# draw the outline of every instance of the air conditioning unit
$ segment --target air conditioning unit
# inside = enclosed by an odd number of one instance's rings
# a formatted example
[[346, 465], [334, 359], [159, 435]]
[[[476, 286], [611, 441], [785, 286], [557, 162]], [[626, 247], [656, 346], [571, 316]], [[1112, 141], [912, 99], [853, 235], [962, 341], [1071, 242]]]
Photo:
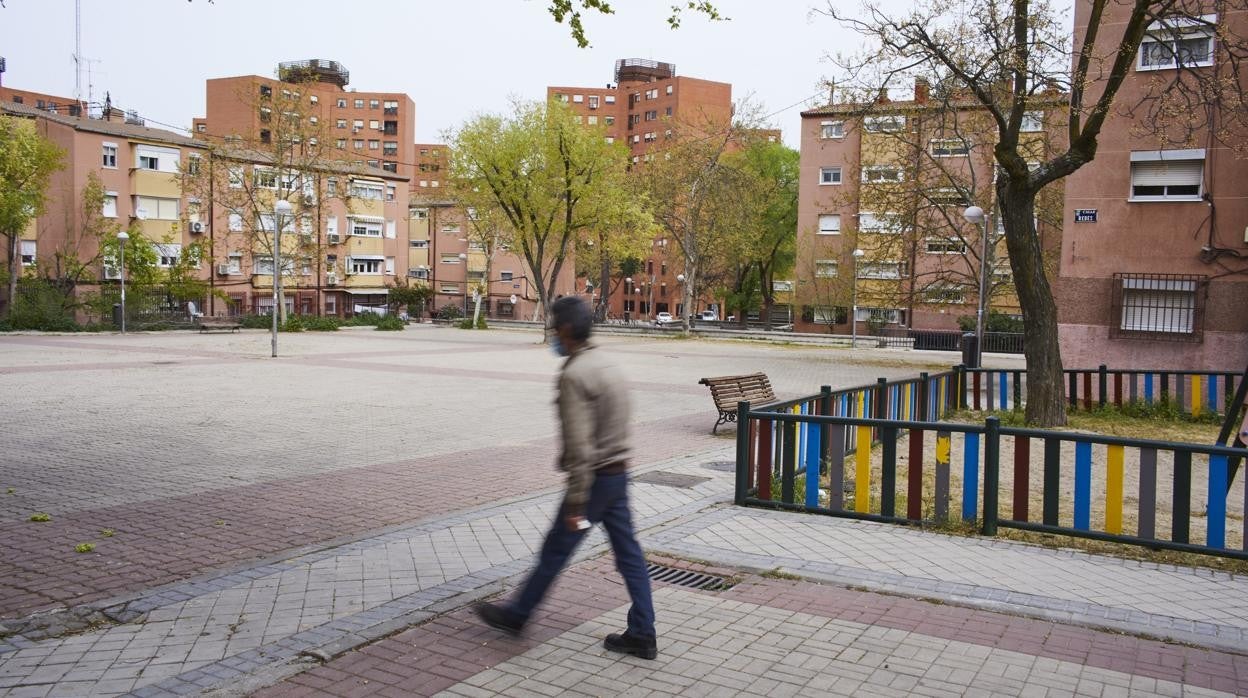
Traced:
[[310, 194], [304, 194], [302, 200], [304, 205], [314, 205], [316, 201], [315, 195], [308, 193]]
[[328, 272], [326, 278], [326, 286], [336, 286], [338, 282], [338, 275], [334, 272]]
[[228, 264], [217, 264], [217, 274], [225, 276], [230, 275], [231, 271], [231, 266]]
[[195, 234], [201, 234], [205, 232], [205, 224], [201, 222], [191, 222], [189, 228], [190, 226], [190, 233]]
[[341, 240], [341, 236], [336, 233], [327, 234], [327, 244], [335, 245], [340, 244]]

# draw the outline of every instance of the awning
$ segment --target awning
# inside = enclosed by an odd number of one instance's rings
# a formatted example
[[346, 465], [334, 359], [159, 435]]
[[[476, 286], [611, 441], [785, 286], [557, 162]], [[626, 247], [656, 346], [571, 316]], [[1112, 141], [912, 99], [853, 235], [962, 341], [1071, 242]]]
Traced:
[[346, 289], [349, 294], [354, 295], [388, 295], [388, 289], [383, 287], [384, 288], [356, 288]]

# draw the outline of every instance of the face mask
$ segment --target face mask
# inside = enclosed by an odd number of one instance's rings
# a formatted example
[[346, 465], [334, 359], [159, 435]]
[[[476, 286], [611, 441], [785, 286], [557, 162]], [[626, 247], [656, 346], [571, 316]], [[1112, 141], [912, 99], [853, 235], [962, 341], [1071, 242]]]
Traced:
[[553, 352], [560, 357], [566, 357], [570, 355], [567, 349], [562, 343], [557, 335], [552, 335], [549, 340], [549, 344]]

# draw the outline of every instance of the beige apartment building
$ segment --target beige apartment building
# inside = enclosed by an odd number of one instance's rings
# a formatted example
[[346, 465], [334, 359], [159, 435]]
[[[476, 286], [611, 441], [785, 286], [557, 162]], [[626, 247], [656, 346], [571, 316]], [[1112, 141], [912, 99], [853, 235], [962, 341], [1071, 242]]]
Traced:
[[101, 214], [105, 221], [116, 221], [112, 234], [129, 227], [133, 221], [140, 221], [144, 236], [161, 244], [160, 265], [165, 266], [203, 231], [188, 226], [188, 202], [180, 183], [182, 164], [207, 152], [204, 144], [176, 133], [129, 123], [119, 110], [110, 110], [101, 120], [76, 117], [35, 107], [26, 103], [0, 102], [0, 113], [33, 120], [39, 133], [66, 152], [65, 166], [50, 178], [45, 212], [32, 222], [19, 241], [23, 266], [30, 268], [40, 265], [55, 267], [57, 255], [90, 263], [93, 277], [106, 284], [118, 280], [119, 271], [102, 257], [99, 239], [83, 235], [83, 190], [91, 173], [99, 177], [105, 192]]
[[[1127, 108], [1138, 104], [1156, 86], [1171, 84], [1181, 67], [1192, 76], [1238, 80], [1241, 91], [1247, 81], [1215, 36], [1248, 36], [1248, 13], [1242, 7], [1196, 2], [1193, 14], [1150, 26], [1136, 60], [1119, 93], [1116, 107], [1100, 134], [1096, 158], [1067, 179], [1064, 214], [1068, 229], [1061, 246], [1060, 275], [1056, 282], [1062, 355], [1066, 366], [1108, 366], [1153, 369], [1243, 370], [1248, 360], [1248, 161], [1223, 140], [1242, 141], [1248, 134], [1233, 132], [1217, 138], [1207, 126], [1198, 128], [1185, 142], [1176, 142], [1177, 127], [1169, 129], [1169, 143], [1157, 137], [1155, 123], [1124, 115]], [[1128, 7], [1109, 3], [1097, 52], [1112, 54], [1111, 38], [1120, 34]], [[1208, 102], [1197, 112], [1216, 128], [1234, 121], [1229, 111], [1244, 106]], [[1091, 3], [1081, 0], [1075, 4], [1075, 45], [1085, 35]]]
[[[850, 323], [851, 308], [858, 307], [854, 320], [858, 334], [909, 329], [957, 330], [959, 317], [977, 315], [982, 271], [989, 310], [1016, 316], [1021, 312], [1013, 290], [1009, 262], [998, 215], [994, 216], [995, 128], [971, 99], [942, 94], [920, 77], [908, 99], [893, 101], [884, 90], [873, 103], [836, 103], [802, 112], [795, 300], [801, 307], [795, 330], [849, 334], [856, 328]], [[1063, 123], [1064, 96], [1053, 94], [1042, 97], [1024, 121], [1022, 139], [1036, 161], [1045, 158]], [[1060, 195], [1051, 195], [1047, 210], [1042, 200], [1037, 225], [1044, 246], [1055, 251], [1060, 237]], [[983, 227], [966, 222], [962, 213], [972, 204], [984, 208], [990, 221]]]
[[[727, 125], [732, 113], [732, 88], [731, 84], [676, 75], [675, 64], [635, 58], [616, 60], [614, 81], [602, 87], [551, 86], [547, 88], [547, 98], [563, 101], [588, 125], [602, 125], [609, 141], [628, 143], [634, 166], [641, 166], [664, 142], [676, 137], [679, 129], [698, 131]], [[679, 276], [683, 270], [680, 252], [671, 241], [661, 237], [654, 241], [650, 255], [643, 262], [642, 270], [628, 283], [612, 284], [618, 288], [609, 298], [608, 311], [613, 317], [649, 320], [661, 311], [679, 315], [682, 310]], [[715, 303], [704, 299], [696, 310]]]

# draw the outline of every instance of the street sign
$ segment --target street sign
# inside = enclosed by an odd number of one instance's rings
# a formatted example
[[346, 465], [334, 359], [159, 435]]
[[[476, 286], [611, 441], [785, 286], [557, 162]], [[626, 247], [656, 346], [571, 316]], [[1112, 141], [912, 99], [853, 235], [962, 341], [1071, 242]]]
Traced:
[[513, 306], [514, 305], [516, 304], [518, 299], [516, 295], [512, 294], [510, 297], [510, 302]]
[[1078, 223], [1097, 222], [1098, 209], [1075, 209], [1074, 214], [1074, 222]]

